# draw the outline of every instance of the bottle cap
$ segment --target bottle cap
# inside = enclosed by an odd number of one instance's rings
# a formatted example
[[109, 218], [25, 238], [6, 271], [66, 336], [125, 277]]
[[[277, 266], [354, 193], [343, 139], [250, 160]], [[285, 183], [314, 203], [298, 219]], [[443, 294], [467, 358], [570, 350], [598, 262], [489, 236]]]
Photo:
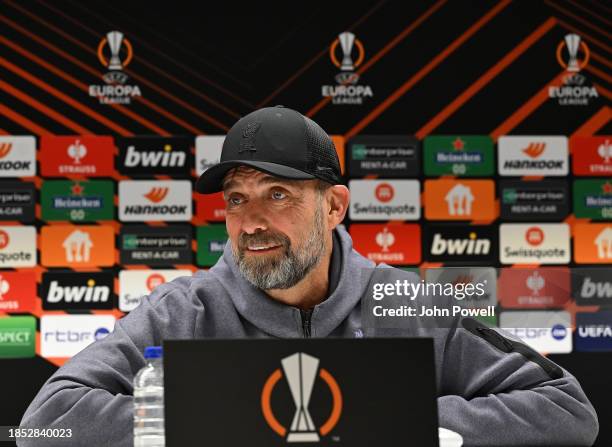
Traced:
[[148, 359], [161, 358], [163, 354], [163, 350], [161, 346], [147, 346], [144, 351], [144, 355], [145, 359]]

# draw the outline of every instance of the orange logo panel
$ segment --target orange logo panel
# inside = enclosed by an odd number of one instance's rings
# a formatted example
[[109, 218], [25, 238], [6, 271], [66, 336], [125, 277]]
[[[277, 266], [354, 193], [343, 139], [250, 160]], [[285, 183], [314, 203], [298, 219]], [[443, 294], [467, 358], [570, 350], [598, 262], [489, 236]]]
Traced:
[[612, 264], [612, 224], [576, 224], [574, 228], [574, 258], [576, 263], [583, 263]]
[[495, 218], [495, 189], [493, 180], [464, 180], [440, 179], [438, 180], [426, 180], [424, 189], [425, 197], [425, 217], [429, 220], [491, 220]]
[[343, 174], [345, 173], [345, 169], [344, 165], [345, 161], [345, 138], [340, 135], [331, 135], [330, 137], [336, 149], [337, 155], [338, 155], [341, 169], [341, 173]]
[[54, 267], [93, 267], [112, 266], [114, 262], [115, 237], [113, 228], [109, 226], [82, 226], [63, 225], [43, 227], [41, 233], [41, 262], [43, 266]]

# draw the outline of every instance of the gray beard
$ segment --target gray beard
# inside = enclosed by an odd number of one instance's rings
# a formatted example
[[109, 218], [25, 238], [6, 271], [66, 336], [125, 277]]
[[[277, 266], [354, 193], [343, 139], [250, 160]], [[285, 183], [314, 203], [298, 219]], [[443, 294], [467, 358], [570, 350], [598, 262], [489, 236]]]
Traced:
[[[232, 243], [233, 256], [241, 273], [245, 279], [255, 287], [262, 290], [277, 289], [287, 289], [297, 285], [320, 261], [324, 252], [324, 234], [322, 214], [319, 206], [315, 211], [314, 224], [308, 236], [300, 248], [292, 251], [289, 239], [285, 237], [281, 237], [284, 251], [281, 255], [271, 259], [266, 257], [246, 259], [244, 255], [245, 248], [236, 249]], [[272, 238], [273, 242], [281, 242], [278, 237]], [[238, 246], [245, 247], [239, 241]], [[267, 241], [258, 239], [259, 243]]]

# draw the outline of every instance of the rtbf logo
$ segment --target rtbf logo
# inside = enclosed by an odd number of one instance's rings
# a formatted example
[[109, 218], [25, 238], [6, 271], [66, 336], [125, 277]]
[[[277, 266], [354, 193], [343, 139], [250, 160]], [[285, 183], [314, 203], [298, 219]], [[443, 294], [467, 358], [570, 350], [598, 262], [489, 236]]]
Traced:
[[191, 182], [187, 180], [177, 181], [120, 181], [119, 186], [119, 218], [123, 221], [181, 221], [190, 220], [192, 216]]
[[40, 319], [41, 347], [41, 356], [46, 357], [67, 358], [73, 356], [92, 343], [107, 337], [114, 328], [115, 318], [111, 315], [43, 315]]
[[191, 166], [191, 150], [192, 142], [191, 138], [173, 137], [134, 137], [130, 138], [118, 138], [117, 142], [120, 152], [118, 169], [121, 174], [132, 175], [151, 175], [155, 174], [177, 176], [189, 176]]

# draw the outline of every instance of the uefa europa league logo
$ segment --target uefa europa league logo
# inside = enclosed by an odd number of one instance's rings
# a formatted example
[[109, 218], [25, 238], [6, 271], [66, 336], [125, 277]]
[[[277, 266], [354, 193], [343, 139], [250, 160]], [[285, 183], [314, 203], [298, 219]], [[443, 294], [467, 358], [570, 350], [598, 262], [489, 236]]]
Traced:
[[[582, 70], [588, 63], [590, 56], [590, 52], [585, 42], [581, 40], [581, 38], [578, 34], [570, 33], [572, 34], [567, 34], [557, 47], [557, 59], [561, 66], [565, 68], [569, 72], [576, 73]], [[569, 57], [566, 63], [562, 55], [562, 54], [563, 47], [567, 47], [567, 53]], [[583, 54], [582, 59], [579, 59], [579, 51], [582, 50]]]
[[108, 43], [111, 53], [111, 57], [109, 61], [108, 68], [110, 70], [121, 70], [123, 67], [120, 59], [119, 58], [119, 53], [121, 46], [122, 41], [124, 37], [123, 33], [116, 31], [112, 31], [107, 34], [107, 39]]
[[338, 37], [343, 55], [340, 69], [344, 71], [353, 71], [354, 69], [353, 61], [351, 55], [352, 50], [355, 40], [355, 35], [350, 32], [342, 32]]
[[[302, 442], [318, 442], [321, 436], [327, 435], [336, 425], [341, 415], [342, 409], [342, 396], [338, 384], [332, 375], [325, 368], [319, 368], [319, 359], [302, 352], [298, 352], [281, 360], [282, 369], [278, 368], [269, 376], [264, 385], [261, 395], [262, 412], [267, 423], [279, 436], [286, 438], [287, 443]], [[295, 412], [288, 430], [278, 421], [271, 407], [271, 399], [272, 391], [283, 376], [283, 372], [290, 391], [292, 399], [295, 405]], [[309, 411], [310, 400], [317, 379], [321, 379], [327, 386], [331, 393], [333, 402], [331, 412], [327, 420], [317, 429]]]
[[[128, 39], [125, 38], [123, 33], [119, 31], [112, 31], [107, 33], [98, 46], [98, 57], [101, 63], [111, 71], [119, 71], [125, 68], [131, 61], [133, 56], [133, 52], [131, 44]], [[110, 57], [107, 61], [103, 51], [107, 45], [110, 53]], [[124, 60], [122, 61], [120, 56], [123, 45], [125, 48], [127, 53]]]

